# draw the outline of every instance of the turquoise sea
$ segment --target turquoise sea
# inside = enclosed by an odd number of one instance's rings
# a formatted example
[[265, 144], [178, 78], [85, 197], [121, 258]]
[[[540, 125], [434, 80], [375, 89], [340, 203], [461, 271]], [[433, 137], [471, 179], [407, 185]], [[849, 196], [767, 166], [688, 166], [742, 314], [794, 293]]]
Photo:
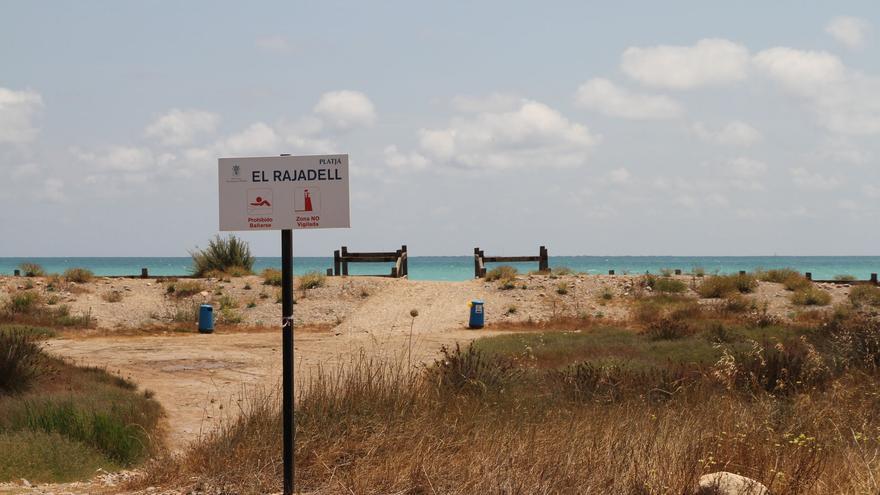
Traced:
[[[662, 268], [682, 269], [685, 273], [697, 267], [703, 268], [708, 273], [734, 273], [740, 270], [752, 271], [757, 268], [792, 268], [801, 272], [811, 272], [814, 279], [830, 279], [837, 275], [852, 275], [859, 279], [868, 279], [870, 274], [880, 272], [880, 256], [756, 256], [742, 257], [708, 256], [550, 256], [550, 267], [566, 267], [589, 274], [602, 274], [613, 268], [618, 274], [651, 272], [658, 273]], [[100, 275], [139, 275], [142, 267], [148, 268], [151, 275], [185, 275], [189, 273], [191, 259], [187, 257], [76, 257], [26, 258], [0, 257], [0, 275], [10, 275], [23, 262], [39, 263], [49, 273], [59, 273], [71, 267], [85, 267]], [[426, 256], [409, 258], [409, 278], [416, 280], [466, 280], [473, 277], [473, 258], [469, 256]], [[293, 270], [298, 274], [314, 271], [323, 271], [332, 266], [332, 257], [296, 257]], [[350, 274], [389, 274], [391, 263], [350, 264]], [[255, 266], [257, 272], [268, 267], [280, 268], [280, 257], [258, 257]], [[522, 272], [538, 269], [536, 263], [513, 263]]]

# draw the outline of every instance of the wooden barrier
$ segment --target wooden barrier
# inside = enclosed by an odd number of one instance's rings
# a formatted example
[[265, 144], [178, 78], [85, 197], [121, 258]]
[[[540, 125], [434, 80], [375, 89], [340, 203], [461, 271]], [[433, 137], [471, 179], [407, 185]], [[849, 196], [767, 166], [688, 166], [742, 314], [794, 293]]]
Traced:
[[869, 279], [865, 280], [813, 280], [811, 272], [806, 272], [804, 277], [815, 283], [832, 284], [846, 284], [859, 285], [863, 284], [874, 285], [878, 285], [878, 273], [871, 273]]
[[486, 276], [486, 272], [485, 263], [491, 263], [529, 262], [538, 262], [540, 272], [550, 271], [548, 249], [544, 246], [540, 246], [538, 256], [486, 256], [484, 251], [477, 246], [474, 250], [474, 258], [475, 278], [482, 278]]
[[349, 276], [349, 263], [388, 262], [394, 262], [395, 264], [391, 270], [390, 277], [395, 278], [408, 277], [408, 259], [407, 246], [404, 244], [401, 248], [393, 252], [361, 252], [359, 253], [349, 252], [347, 246], [342, 246], [340, 250], [334, 250], [334, 265], [332, 269], [328, 269], [327, 273], [336, 276]]

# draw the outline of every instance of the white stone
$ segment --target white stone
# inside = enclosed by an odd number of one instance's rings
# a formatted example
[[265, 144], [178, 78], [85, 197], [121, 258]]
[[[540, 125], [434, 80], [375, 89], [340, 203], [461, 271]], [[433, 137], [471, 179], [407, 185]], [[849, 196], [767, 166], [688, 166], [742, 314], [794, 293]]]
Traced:
[[701, 476], [699, 480], [699, 484], [698, 493], [702, 495], [769, 495], [770, 493], [766, 486], [754, 480], [743, 476], [728, 472], [722, 471]]

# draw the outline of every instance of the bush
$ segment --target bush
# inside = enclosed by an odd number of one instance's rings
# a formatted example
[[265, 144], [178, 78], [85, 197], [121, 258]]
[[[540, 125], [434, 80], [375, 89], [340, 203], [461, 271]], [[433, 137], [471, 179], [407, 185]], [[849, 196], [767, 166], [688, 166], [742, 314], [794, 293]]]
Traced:
[[727, 311], [735, 313], [741, 313], [753, 308], [755, 304], [753, 301], [739, 294], [729, 296], [725, 299], [723, 308]]
[[880, 368], [880, 322], [860, 316], [855, 318], [846, 318], [834, 325], [832, 337], [832, 342], [836, 350], [843, 356], [844, 362], [847, 366], [863, 367], [873, 371]]
[[264, 285], [281, 286], [282, 282], [282, 274], [281, 270], [270, 268], [266, 268], [262, 273], [263, 281]]
[[880, 287], [869, 285], [857, 285], [850, 290], [849, 298], [854, 307], [869, 306], [880, 306]]
[[42, 370], [41, 365], [41, 349], [32, 339], [32, 335], [19, 331], [5, 331], [0, 333], [0, 396], [26, 390]]
[[11, 295], [9, 301], [6, 302], [5, 307], [6, 312], [12, 314], [32, 314], [38, 309], [38, 305], [40, 301], [39, 295], [34, 292], [27, 291], [23, 292], [16, 292]]
[[747, 274], [742, 275], [738, 274], [734, 275], [717, 275], [706, 278], [696, 289], [697, 293], [704, 298], [721, 298], [738, 293], [750, 293], [757, 287], [758, 283], [754, 276]]
[[91, 281], [94, 277], [93, 272], [87, 269], [75, 267], [68, 269], [64, 272], [64, 277], [67, 281], [77, 283], [86, 283]]
[[738, 387], [753, 392], [765, 391], [770, 393], [784, 395], [802, 391], [823, 384], [831, 377], [831, 373], [823, 358], [809, 342], [802, 336], [800, 340], [791, 340], [773, 345], [769, 343], [759, 344], [755, 341], [750, 351], [732, 353], [727, 349], [714, 367], [713, 375], [718, 378], [729, 388]]
[[299, 277], [299, 288], [304, 290], [317, 288], [322, 287], [326, 284], [326, 275], [317, 271], [313, 271], [305, 274]]
[[834, 276], [834, 280], [839, 281], [845, 282], [849, 282], [856, 281], [856, 277], [852, 275], [848, 274], [839, 274]]
[[559, 282], [561, 283], [557, 284], [556, 290], [557, 294], [561, 295], [565, 295], [568, 294], [568, 290], [569, 290], [568, 284], [564, 282]]
[[123, 295], [121, 291], [115, 290], [111, 290], [113, 291], [106, 292], [102, 294], [102, 299], [107, 302], [114, 303], [122, 301]]
[[828, 292], [811, 285], [810, 287], [797, 290], [791, 295], [791, 302], [797, 305], [810, 306], [818, 305], [821, 306], [828, 305], [831, 301], [831, 296]]
[[551, 273], [554, 275], [561, 276], [572, 275], [575, 273], [574, 272], [571, 268], [562, 266], [564, 267], [551, 268]]
[[444, 345], [441, 348], [442, 357], [435, 361], [434, 365], [428, 369], [432, 381], [440, 392], [458, 394], [480, 394], [492, 391], [498, 391], [502, 389], [505, 383], [512, 379], [517, 373], [515, 366], [506, 360], [499, 357], [488, 357], [471, 345], [463, 352], [457, 342], [454, 349]]
[[22, 274], [27, 277], [41, 277], [45, 275], [44, 270], [41, 265], [34, 263], [27, 262], [19, 265], [19, 268]]
[[202, 277], [213, 271], [222, 272], [228, 274], [237, 273], [243, 275], [251, 273], [255, 259], [251, 254], [249, 246], [246, 242], [232, 235], [222, 239], [218, 234], [214, 239], [210, 240], [207, 248], [203, 250], [197, 250], [189, 252], [193, 261], [192, 272], [195, 277]]
[[694, 332], [690, 325], [683, 319], [671, 316], [651, 322], [642, 333], [647, 337], [653, 340], [670, 340], [682, 338], [693, 334]]
[[683, 293], [687, 288], [686, 284], [680, 280], [669, 278], [660, 278], [655, 281], [653, 289], [660, 292], [667, 293]]
[[502, 265], [487, 271], [485, 278], [486, 281], [491, 282], [498, 280], [504, 280], [515, 279], [518, 273], [518, 271], [515, 267], [507, 265]]
[[168, 295], [172, 295], [178, 298], [189, 297], [204, 291], [204, 287], [200, 281], [192, 280], [187, 281], [183, 281], [170, 284], [166, 287], [166, 292]]

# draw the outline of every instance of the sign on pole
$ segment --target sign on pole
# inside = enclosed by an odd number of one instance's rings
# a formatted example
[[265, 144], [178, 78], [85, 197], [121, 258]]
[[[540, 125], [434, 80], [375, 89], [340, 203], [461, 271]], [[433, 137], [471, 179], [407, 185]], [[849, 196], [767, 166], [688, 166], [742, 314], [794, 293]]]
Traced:
[[220, 231], [228, 231], [300, 229], [341, 228], [350, 227], [349, 179], [348, 154], [334, 155], [252, 157], [248, 158], [219, 158], [219, 191]]
[[293, 321], [293, 229], [350, 228], [348, 154], [335, 155], [228, 158], [219, 158], [219, 215], [220, 231], [255, 230], [281, 230], [282, 278], [282, 367], [283, 473], [283, 495], [294, 494], [294, 454], [295, 436], [293, 399], [294, 395], [293, 365], [294, 361]]

